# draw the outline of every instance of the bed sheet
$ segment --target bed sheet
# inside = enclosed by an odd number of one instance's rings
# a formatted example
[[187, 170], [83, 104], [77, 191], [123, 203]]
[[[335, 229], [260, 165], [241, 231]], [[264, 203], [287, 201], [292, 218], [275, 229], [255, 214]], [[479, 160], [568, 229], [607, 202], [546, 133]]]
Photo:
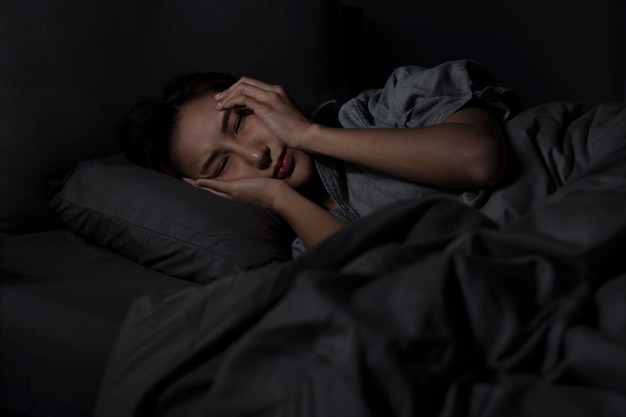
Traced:
[[511, 183], [492, 195], [497, 199], [490, 216], [444, 195], [394, 204], [349, 226], [303, 256], [288, 263], [221, 280], [207, 286], [173, 293], [154, 293], [137, 300], [126, 319], [107, 366], [96, 409], [98, 417], [163, 416], [417, 416], [626, 416], [626, 256], [626, 105], [591, 107], [556, 103], [524, 113], [508, 130], [519, 149], [532, 155], [530, 164], [516, 171], [519, 195]]
[[33, 416], [92, 416], [97, 392], [109, 352], [128, 308], [135, 299], [146, 292], [188, 288], [191, 284], [147, 269], [97, 246], [89, 244], [68, 230], [0, 237], [0, 408]]

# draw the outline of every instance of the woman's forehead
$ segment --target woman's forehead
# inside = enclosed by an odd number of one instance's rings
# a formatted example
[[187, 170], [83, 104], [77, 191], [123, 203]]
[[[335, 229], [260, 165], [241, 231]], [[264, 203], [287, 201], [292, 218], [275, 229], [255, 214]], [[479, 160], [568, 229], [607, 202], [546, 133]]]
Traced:
[[177, 129], [171, 143], [171, 153], [172, 161], [179, 171], [188, 176], [199, 176], [203, 166], [215, 147], [221, 134], [222, 119], [224, 115], [215, 108], [215, 103], [211, 95], [186, 103], [179, 111]]
[[204, 135], [208, 133], [217, 133], [221, 128], [223, 114], [216, 109], [214, 99], [209, 95], [188, 102], [179, 111], [177, 131], [177, 136], [189, 137], [190, 136]]

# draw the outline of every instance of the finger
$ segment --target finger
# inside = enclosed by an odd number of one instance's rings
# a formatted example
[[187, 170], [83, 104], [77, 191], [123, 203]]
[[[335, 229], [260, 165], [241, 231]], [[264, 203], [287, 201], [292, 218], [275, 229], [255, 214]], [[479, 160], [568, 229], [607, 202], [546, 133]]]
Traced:
[[182, 177], [182, 180], [186, 183], [191, 185], [197, 188], [203, 188], [202, 186], [198, 185], [194, 179], [186, 177]]
[[231, 185], [229, 182], [216, 180], [216, 179], [203, 178], [199, 178], [194, 181], [194, 185], [205, 188], [209, 188], [218, 191], [228, 193], [230, 190]]
[[269, 109], [268, 105], [254, 97], [246, 95], [235, 95], [217, 103], [215, 107], [219, 110], [223, 110], [240, 107], [244, 107], [248, 109], [258, 115], [265, 114]]
[[207, 187], [200, 185], [195, 185], [193, 186], [203, 191], [205, 191], [217, 196], [220, 197], [226, 198], [230, 200], [234, 200], [233, 199], [229, 194], [218, 191], [212, 188]]
[[205, 181], [203, 180], [195, 180], [191, 178], [185, 177], [183, 177], [182, 180], [188, 184], [189, 184], [197, 188], [202, 188], [200, 189], [208, 190], [209, 186], [207, 185], [200, 184], [199, 181]]
[[220, 99], [245, 86], [251, 86], [263, 91], [278, 93], [285, 90], [281, 87], [283, 86], [269, 84], [249, 77], [243, 76], [236, 82], [228, 88], [215, 94], [215, 99], [219, 101]]
[[225, 193], [209, 188], [200, 186], [198, 186], [198, 187], [220, 197], [221, 197], [232, 200], [233, 198], [229, 195]]
[[239, 83], [244, 84], [251, 85], [264, 90], [269, 91], [275, 92], [279, 92], [283, 90], [282, 86], [268, 83], [250, 77], [244, 76], [240, 78]]
[[276, 93], [256, 86], [250, 85], [239, 85], [227, 91], [222, 94], [216, 95], [216, 99], [218, 102], [226, 102], [236, 97], [243, 96], [247, 96], [252, 97], [260, 101], [268, 101], [271, 97], [276, 96]]
[[269, 90], [256, 85], [246, 84], [238, 84], [222, 94], [215, 96], [218, 103], [218, 108], [227, 108], [225, 104], [230, 102], [234, 99], [243, 96], [251, 97], [260, 102], [270, 103], [271, 102], [289, 102], [290, 100], [282, 88], [277, 86], [278, 90]]

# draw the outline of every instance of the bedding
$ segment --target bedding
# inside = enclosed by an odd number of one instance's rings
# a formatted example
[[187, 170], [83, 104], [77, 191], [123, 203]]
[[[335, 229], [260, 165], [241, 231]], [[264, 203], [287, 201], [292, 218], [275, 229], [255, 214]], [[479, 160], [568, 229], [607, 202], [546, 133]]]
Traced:
[[506, 183], [486, 196], [482, 207], [471, 207], [449, 196], [437, 195], [396, 203], [353, 223], [301, 257], [285, 263], [226, 277], [208, 285], [171, 292], [155, 292], [138, 298], [129, 311], [108, 361], [95, 412], [98, 417], [206, 415], [384, 416], [613, 416], [626, 414], [626, 257], [626, 163], [626, 104], [607, 104], [590, 107], [571, 103], [550, 103], [526, 110], [505, 124], [514, 154]]
[[[299, 105], [306, 110], [325, 100], [345, 94], [341, 35], [341, 9], [337, 0], [310, 0], [298, 3], [288, 0], [171, 1], [127, 0], [41, 0], [35, 6], [22, 2], [3, 2], [0, 6], [0, 90], [2, 94], [0, 125], [0, 193], [4, 201], [0, 208], [0, 234], [14, 234], [63, 228], [63, 224], [47, 206], [47, 179], [61, 177], [81, 160], [120, 152], [115, 139], [116, 125], [130, 106], [143, 97], [148, 96], [166, 80], [185, 72], [206, 71], [230, 72], [237, 76], [246, 75], [284, 85]], [[234, 25], [242, 29], [233, 31]]]
[[29, 416], [91, 416], [107, 358], [128, 308], [135, 299], [149, 290], [161, 291], [181, 289], [199, 285], [147, 269], [98, 245], [89, 243], [68, 229], [55, 231], [0, 237], [0, 396], [3, 412], [8, 408]]
[[143, 265], [172, 276], [200, 283], [207, 283], [220, 277], [257, 268], [261, 266], [290, 259], [294, 233], [280, 217], [268, 210], [244, 202], [228, 200], [203, 191], [170, 176], [134, 165], [121, 154], [108, 157], [90, 159], [81, 163], [56, 187], [50, 204], [65, 224], [79, 234], [100, 245], [123, 255]]
[[[486, 109], [500, 122], [506, 121], [519, 111], [520, 103], [518, 96], [510, 89], [499, 86], [488, 70], [479, 63], [468, 60], [446, 62], [430, 68], [415, 65], [396, 68], [388, 78], [383, 88], [368, 90], [349, 100], [339, 108], [337, 118], [342, 128], [415, 128], [442, 123], [455, 112], [465, 107], [478, 107]], [[325, 188], [340, 207], [336, 212], [337, 216], [347, 222], [351, 222], [377, 209], [400, 199], [414, 199], [430, 193], [452, 191], [401, 180], [372, 169], [326, 157], [315, 157], [316, 166]], [[478, 200], [475, 189], [460, 193], [459, 198], [465, 201]]]
[[[141, 234], [132, 219], [122, 231], [123, 206], [112, 208], [121, 218], [114, 224], [95, 219], [95, 212], [76, 206], [89, 198], [98, 204], [110, 189], [106, 177], [91, 178], [89, 184], [76, 185], [76, 177], [69, 177], [63, 193], [77, 193], [55, 206], [59, 211], [49, 208], [49, 179], [61, 179], [80, 162], [121, 153], [114, 130], [125, 112], [138, 100], [154, 94], [164, 81], [182, 73], [201, 71], [225, 71], [259, 78], [284, 85], [304, 111], [317, 104], [345, 94], [344, 44], [342, 40], [341, 6], [338, 0], [310, 0], [302, 3], [290, 0], [168, 1], [134, 0], [43, 0], [32, 2], [0, 2], [0, 184], [0, 415], [81, 417], [92, 416], [96, 395], [109, 351], [131, 301], [145, 293], [190, 288], [221, 274], [227, 275], [280, 258], [281, 249], [270, 246], [274, 235], [264, 235], [262, 244], [254, 238], [273, 220], [259, 218], [247, 209], [231, 208], [243, 216], [239, 230], [256, 218], [255, 227], [216, 243], [222, 223], [187, 224], [206, 232], [209, 225], [215, 234], [192, 235], [179, 224], [158, 221], [159, 205], [150, 219], [137, 215], [137, 224], [149, 221], [168, 228], [164, 233], [143, 231], [153, 246], [139, 252], [131, 239]], [[94, 236], [79, 238], [61, 219], [60, 213], [88, 229]], [[96, 242], [106, 236], [107, 242], [121, 245], [117, 254]], [[117, 171], [129, 174], [127, 191], [131, 190], [135, 172], [118, 164]], [[174, 229], [182, 234], [179, 241], [167, 234]], [[204, 242], [220, 248], [213, 252], [200, 245]], [[183, 203], [187, 196], [173, 190], [174, 195]], [[193, 268], [213, 270], [206, 275]], [[159, 180], [148, 185], [162, 187]], [[230, 250], [235, 246], [248, 252]]]

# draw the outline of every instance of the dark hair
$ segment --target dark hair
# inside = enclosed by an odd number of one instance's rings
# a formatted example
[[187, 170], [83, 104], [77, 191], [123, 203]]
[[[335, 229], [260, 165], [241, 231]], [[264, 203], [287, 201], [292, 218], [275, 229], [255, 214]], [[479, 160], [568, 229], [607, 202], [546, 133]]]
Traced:
[[179, 111], [184, 104], [209, 93], [223, 90], [231, 86], [236, 80], [233, 76], [224, 73], [208, 72], [181, 75], [171, 80], [164, 86], [161, 97], [145, 99], [135, 104], [121, 122], [118, 131], [119, 142], [122, 150], [130, 161], [138, 165], [153, 169], [173, 176], [180, 177], [178, 170], [173, 166], [169, 153], [171, 139], [175, 136], [177, 130]]

